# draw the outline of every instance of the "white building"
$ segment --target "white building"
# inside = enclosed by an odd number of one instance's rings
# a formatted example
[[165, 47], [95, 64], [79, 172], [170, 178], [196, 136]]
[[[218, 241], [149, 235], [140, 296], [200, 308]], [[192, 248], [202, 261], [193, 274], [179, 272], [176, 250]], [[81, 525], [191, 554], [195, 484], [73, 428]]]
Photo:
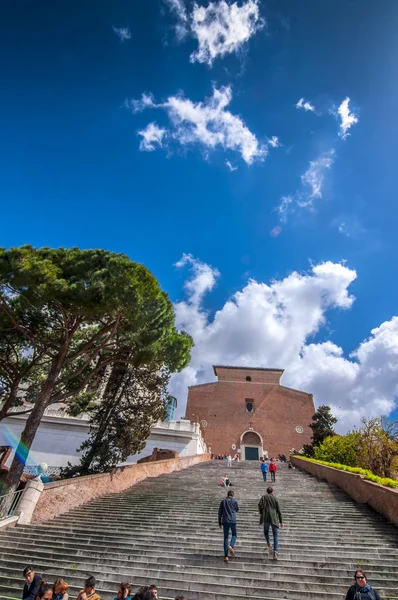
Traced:
[[[79, 464], [79, 454], [77, 450], [87, 438], [89, 433], [89, 424], [86, 416], [76, 418], [67, 416], [64, 412], [50, 408], [46, 411], [33, 443], [27, 462], [27, 467], [36, 467], [42, 463], [46, 463], [49, 467], [49, 472], [56, 472], [69, 462], [73, 465]], [[133, 456], [129, 457], [125, 464], [134, 464], [141, 458], [151, 455], [154, 448], [173, 450], [177, 451], [180, 456], [187, 456], [206, 453], [206, 447], [198, 424], [182, 419], [181, 421], [159, 422], [153, 426], [150, 436], [143, 451]], [[0, 423], [0, 446], [10, 446], [15, 450], [25, 423], [26, 415], [9, 417]], [[10, 466], [13, 456], [12, 452], [5, 465]]]

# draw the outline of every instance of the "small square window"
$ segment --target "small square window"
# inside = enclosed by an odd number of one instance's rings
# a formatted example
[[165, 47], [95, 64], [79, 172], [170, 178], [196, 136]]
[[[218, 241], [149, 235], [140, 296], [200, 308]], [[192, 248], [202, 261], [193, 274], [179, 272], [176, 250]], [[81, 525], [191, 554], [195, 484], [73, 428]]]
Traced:
[[254, 403], [253, 399], [247, 399], [245, 400], [246, 412], [250, 413], [254, 411]]
[[246, 379], [247, 382], [251, 382], [251, 376], [247, 376]]

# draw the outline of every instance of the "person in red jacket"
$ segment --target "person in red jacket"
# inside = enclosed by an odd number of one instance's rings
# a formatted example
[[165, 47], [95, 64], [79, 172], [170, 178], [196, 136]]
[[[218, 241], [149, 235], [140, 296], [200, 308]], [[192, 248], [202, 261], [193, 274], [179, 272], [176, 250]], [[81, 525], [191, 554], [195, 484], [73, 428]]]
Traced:
[[269, 470], [271, 477], [271, 482], [275, 482], [275, 475], [277, 471], [278, 470], [273, 458], [271, 458], [269, 466]]

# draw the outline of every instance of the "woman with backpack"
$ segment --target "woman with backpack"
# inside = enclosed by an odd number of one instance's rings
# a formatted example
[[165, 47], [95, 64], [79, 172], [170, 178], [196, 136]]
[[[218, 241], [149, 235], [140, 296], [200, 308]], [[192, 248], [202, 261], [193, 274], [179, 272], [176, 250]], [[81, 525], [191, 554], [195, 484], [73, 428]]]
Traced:
[[377, 591], [372, 588], [367, 582], [367, 578], [365, 572], [361, 569], [357, 569], [354, 574], [355, 583], [348, 589], [345, 600], [382, 600]]

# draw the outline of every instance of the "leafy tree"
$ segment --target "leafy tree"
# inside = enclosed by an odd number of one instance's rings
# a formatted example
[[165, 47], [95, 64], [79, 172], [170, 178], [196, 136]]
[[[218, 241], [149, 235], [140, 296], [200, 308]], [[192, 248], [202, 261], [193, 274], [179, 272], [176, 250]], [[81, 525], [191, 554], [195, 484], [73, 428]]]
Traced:
[[15, 456], [5, 482], [7, 489], [16, 489], [32, 443], [46, 408], [55, 403], [62, 403], [68, 406], [89, 406], [95, 398], [98, 386], [107, 368], [116, 365], [137, 367], [150, 365], [153, 370], [166, 368], [172, 371], [182, 369], [188, 362], [192, 340], [187, 334], [176, 331], [173, 306], [153, 275], [143, 265], [133, 262], [127, 256], [100, 250], [34, 248], [30, 245], [8, 250], [0, 249], [0, 420], [5, 418], [25, 402], [32, 403], [30, 407], [18, 412], [29, 413]]
[[155, 371], [148, 367], [125, 367], [121, 365], [115, 365], [112, 370], [107, 382], [102, 399], [95, 406], [90, 415], [90, 436], [81, 446], [79, 450], [84, 451], [79, 466], [69, 466], [61, 472], [63, 477], [78, 476], [108, 471], [124, 461], [130, 456], [142, 450], [151, 431], [151, 427], [156, 421], [165, 419], [166, 413], [167, 387], [169, 378], [167, 370]]
[[326, 405], [321, 405], [312, 417], [312, 422], [309, 426], [312, 430], [313, 434], [312, 439], [312, 443], [304, 446], [304, 453], [308, 456], [313, 456], [315, 447], [319, 446], [327, 437], [335, 435], [335, 432], [333, 426], [337, 423], [337, 419], [332, 415], [330, 407]]
[[358, 432], [360, 439], [360, 447], [357, 459], [357, 466], [369, 470], [376, 475], [383, 478], [396, 478], [398, 473], [398, 421], [389, 421], [385, 417], [362, 419], [362, 425]]
[[314, 457], [318, 460], [343, 464], [349, 466], [358, 466], [358, 453], [360, 449], [361, 441], [361, 436], [357, 431], [343, 436], [337, 435], [329, 436], [318, 446], [314, 448]]

